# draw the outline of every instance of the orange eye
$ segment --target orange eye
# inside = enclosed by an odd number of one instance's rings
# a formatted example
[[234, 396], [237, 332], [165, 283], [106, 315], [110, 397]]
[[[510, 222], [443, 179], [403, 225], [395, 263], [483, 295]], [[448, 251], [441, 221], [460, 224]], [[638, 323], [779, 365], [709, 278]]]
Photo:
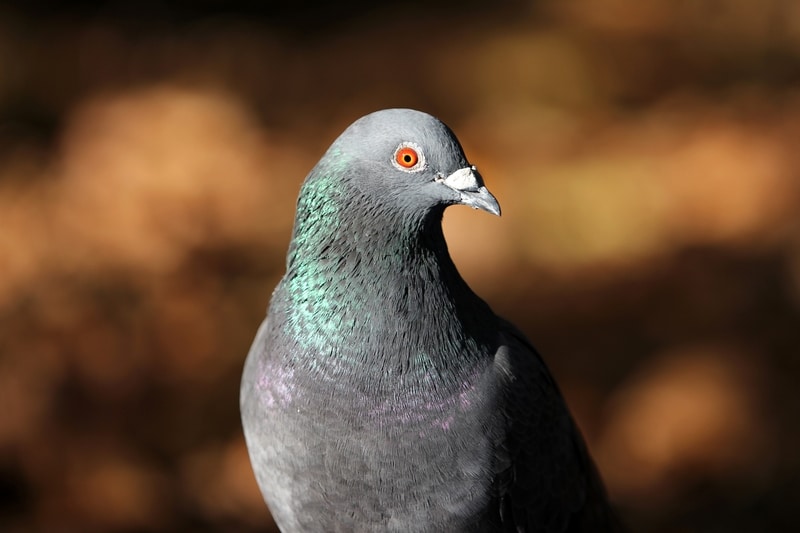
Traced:
[[414, 167], [419, 161], [419, 156], [417, 152], [413, 147], [405, 146], [397, 150], [395, 157], [397, 164], [404, 168], [408, 169]]

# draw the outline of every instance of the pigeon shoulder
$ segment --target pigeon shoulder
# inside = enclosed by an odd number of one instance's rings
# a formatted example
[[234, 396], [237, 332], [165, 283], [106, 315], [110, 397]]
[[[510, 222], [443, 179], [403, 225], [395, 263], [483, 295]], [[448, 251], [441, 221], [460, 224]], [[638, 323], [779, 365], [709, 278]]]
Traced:
[[500, 517], [504, 531], [537, 531], [557, 533], [600, 532], [619, 531], [610, 510], [602, 482], [560, 391], [542, 358], [525, 336], [515, 326], [501, 319], [500, 345], [495, 354], [495, 368], [502, 383], [504, 412], [507, 426], [506, 441], [498, 450], [496, 460], [498, 467], [497, 487], [499, 495]]

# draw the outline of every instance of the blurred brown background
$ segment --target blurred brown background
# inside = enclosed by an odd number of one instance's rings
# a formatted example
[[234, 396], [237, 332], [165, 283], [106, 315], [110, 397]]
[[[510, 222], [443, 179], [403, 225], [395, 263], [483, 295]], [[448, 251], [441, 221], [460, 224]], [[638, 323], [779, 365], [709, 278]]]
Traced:
[[733, 532], [800, 531], [800, 357], [800, 181], [800, 3], [794, 1], [542, 0], [490, 6], [490, 2], [304, 4], [207, 1], [192, 2], [4, 3], [0, 10], [0, 532], [270, 531], [272, 526], [249, 469], [238, 417], [238, 379], [246, 352], [282, 270], [298, 186], [327, 145], [351, 120], [382, 107], [411, 106], [431, 112], [451, 125], [504, 208], [500, 219], [462, 208], [449, 209], [445, 222], [452, 253], [464, 276], [492, 306], [525, 329], [551, 366], [585, 433], [615, 502], [635, 532]]

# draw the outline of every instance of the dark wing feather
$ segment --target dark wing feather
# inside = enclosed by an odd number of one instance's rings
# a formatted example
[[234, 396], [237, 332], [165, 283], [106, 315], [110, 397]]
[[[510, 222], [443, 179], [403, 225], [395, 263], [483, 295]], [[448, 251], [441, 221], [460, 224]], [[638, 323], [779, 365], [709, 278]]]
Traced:
[[511, 323], [504, 323], [503, 342], [495, 357], [495, 363], [505, 382], [505, 411], [508, 427], [506, 444], [498, 450], [497, 462], [500, 515], [503, 531], [555, 533], [599, 532], [618, 531], [602, 482], [556, 384], [537, 352], [525, 337]]

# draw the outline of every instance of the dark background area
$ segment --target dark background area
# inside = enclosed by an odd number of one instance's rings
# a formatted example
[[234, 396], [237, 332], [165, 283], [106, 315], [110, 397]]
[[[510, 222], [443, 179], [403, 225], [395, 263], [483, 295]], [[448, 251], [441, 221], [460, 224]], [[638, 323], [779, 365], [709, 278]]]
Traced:
[[635, 532], [751, 532], [800, 530], [800, 397], [796, 390], [800, 372], [800, 181], [800, 4], [794, 1], [542, 0], [535, 2], [347, 3], [233, 2], [7, 2], [0, 4], [0, 526], [1, 532], [270, 531], [272, 526], [250, 470], [238, 418], [238, 381], [245, 355], [283, 267], [297, 191], [304, 176], [335, 136], [358, 116], [385, 107], [415, 107], [437, 115], [453, 128], [503, 207], [502, 219], [455, 207], [444, 218], [452, 255], [467, 280], [493, 307], [523, 328], [543, 354], [561, 385], [624, 519]]

